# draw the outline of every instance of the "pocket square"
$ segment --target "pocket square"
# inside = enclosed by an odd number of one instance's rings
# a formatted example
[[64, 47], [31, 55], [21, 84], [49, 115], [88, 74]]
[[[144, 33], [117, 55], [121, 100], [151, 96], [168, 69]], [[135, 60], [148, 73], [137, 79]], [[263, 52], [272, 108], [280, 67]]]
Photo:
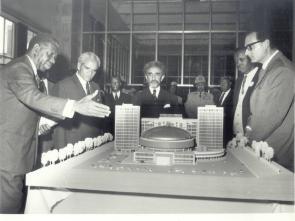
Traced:
[[163, 107], [164, 109], [169, 108], [172, 106], [169, 104], [165, 104]]

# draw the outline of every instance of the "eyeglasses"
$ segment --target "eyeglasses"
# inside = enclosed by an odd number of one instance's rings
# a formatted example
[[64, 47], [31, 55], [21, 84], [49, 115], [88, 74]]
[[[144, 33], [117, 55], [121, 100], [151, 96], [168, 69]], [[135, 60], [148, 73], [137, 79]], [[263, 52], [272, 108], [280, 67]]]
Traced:
[[252, 51], [253, 49], [253, 45], [257, 44], [258, 43], [262, 42], [263, 41], [258, 41], [251, 43], [245, 46], [246, 50], [248, 50]]

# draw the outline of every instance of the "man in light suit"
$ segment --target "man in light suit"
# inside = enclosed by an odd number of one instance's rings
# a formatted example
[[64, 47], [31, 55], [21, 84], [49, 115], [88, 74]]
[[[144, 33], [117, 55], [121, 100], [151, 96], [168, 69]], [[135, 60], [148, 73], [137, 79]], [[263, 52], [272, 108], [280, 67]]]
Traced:
[[234, 55], [235, 63], [239, 73], [238, 77], [235, 83], [234, 91], [233, 104], [233, 133], [236, 134], [240, 133], [244, 134], [244, 130], [246, 126], [248, 118], [250, 114], [250, 96], [256, 84], [258, 79], [258, 75], [257, 73], [259, 68], [258, 68], [257, 64], [252, 63], [248, 56], [245, 55], [246, 48], [237, 48]]
[[0, 147], [0, 213], [20, 213], [24, 204], [24, 196], [23, 191], [25, 174], [32, 171], [37, 156], [36, 145], [39, 117], [41, 113], [61, 119], [74, 117], [75, 112], [82, 114], [91, 116], [104, 117], [109, 114], [109, 108], [104, 105], [95, 102], [91, 100], [97, 93], [85, 97], [78, 101], [65, 99], [49, 96], [39, 90], [40, 80], [36, 70], [46, 71], [55, 63], [55, 59], [58, 52], [59, 45], [56, 40], [48, 36], [36, 35], [30, 42], [28, 52], [23, 56], [14, 60], [6, 65], [1, 69], [0, 80]]
[[[68, 77], [61, 81], [55, 84], [53, 91], [53, 95], [59, 97], [64, 98], [68, 98], [76, 100], [80, 99], [85, 96], [92, 93], [96, 90], [100, 90], [99, 85], [92, 81], [101, 63], [97, 55], [92, 52], [84, 52], [78, 57], [77, 72], [72, 76]], [[71, 119], [67, 119], [59, 123], [54, 129], [53, 135], [54, 147], [58, 149], [65, 147], [69, 143], [73, 144], [79, 141], [83, 140], [87, 137], [96, 137], [102, 133], [102, 120], [91, 117], [84, 116], [77, 114]]]
[[131, 103], [131, 96], [123, 92], [122, 91], [122, 83], [121, 78], [117, 76], [113, 76], [111, 79], [111, 93], [109, 93], [105, 94], [104, 99], [104, 104], [110, 107], [111, 111], [110, 117], [106, 118], [106, 124], [105, 124], [107, 128], [105, 128], [107, 131], [113, 134], [114, 134], [115, 113], [115, 106], [118, 105], [126, 104]]
[[161, 62], [157, 61], [152, 61], [145, 64], [143, 71], [148, 85], [148, 87], [136, 93], [133, 100], [133, 104], [141, 106], [141, 117], [152, 117], [154, 118], [159, 117], [160, 114], [169, 114], [180, 113], [178, 106], [178, 100], [176, 96], [163, 89], [160, 85], [165, 76], [165, 66]]
[[295, 71], [294, 67], [288, 59], [278, 50], [273, 47], [270, 37], [266, 32], [253, 31], [247, 34], [245, 40], [246, 55], [250, 58], [252, 62], [257, 62], [262, 64], [262, 67], [258, 74], [258, 80], [250, 99], [250, 107], [251, 113], [246, 128], [246, 134], [251, 140], [262, 141], [266, 141], [268, 145], [274, 148], [274, 160], [278, 163], [291, 170], [294, 171], [294, 81]]

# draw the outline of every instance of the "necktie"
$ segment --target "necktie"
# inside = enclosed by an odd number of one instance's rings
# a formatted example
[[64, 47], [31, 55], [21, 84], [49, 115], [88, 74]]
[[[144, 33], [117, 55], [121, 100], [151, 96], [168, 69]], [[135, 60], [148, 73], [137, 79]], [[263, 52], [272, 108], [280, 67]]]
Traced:
[[247, 76], [246, 74], [245, 74], [243, 79], [241, 89], [242, 87], [241, 92], [243, 95], [245, 91], [244, 90], [246, 89], [244, 89]]
[[220, 95], [219, 103], [222, 104], [222, 101], [224, 97], [225, 93], [226, 92], [222, 92], [221, 97]]
[[47, 93], [47, 92], [45, 84], [43, 80], [41, 79], [39, 81], [38, 88], [40, 91], [40, 92], [48, 94]]
[[119, 98], [118, 99], [118, 95], [119, 94], [115, 93], [115, 100], [116, 102]]
[[156, 91], [157, 90], [153, 90], [153, 94], [152, 95], [155, 101], [156, 98], [157, 100]]
[[91, 94], [90, 87], [90, 85], [88, 81], [86, 84], [86, 89], [87, 95]]

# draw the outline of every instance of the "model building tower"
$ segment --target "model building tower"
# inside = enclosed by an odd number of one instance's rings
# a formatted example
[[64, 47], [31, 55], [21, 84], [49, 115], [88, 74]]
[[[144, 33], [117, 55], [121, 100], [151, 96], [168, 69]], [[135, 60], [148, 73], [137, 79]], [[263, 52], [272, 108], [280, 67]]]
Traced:
[[123, 150], [129, 151], [137, 149], [139, 144], [140, 126], [140, 106], [134, 106], [131, 104], [125, 104], [121, 105], [116, 105], [115, 110], [115, 148], [116, 150], [125, 151]]
[[198, 131], [199, 135], [198, 138], [198, 142], [197, 142], [200, 148], [206, 151], [221, 149], [223, 148], [223, 107], [217, 107], [213, 105], [207, 105], [204, 107], [199, 107], [198, 110]]

